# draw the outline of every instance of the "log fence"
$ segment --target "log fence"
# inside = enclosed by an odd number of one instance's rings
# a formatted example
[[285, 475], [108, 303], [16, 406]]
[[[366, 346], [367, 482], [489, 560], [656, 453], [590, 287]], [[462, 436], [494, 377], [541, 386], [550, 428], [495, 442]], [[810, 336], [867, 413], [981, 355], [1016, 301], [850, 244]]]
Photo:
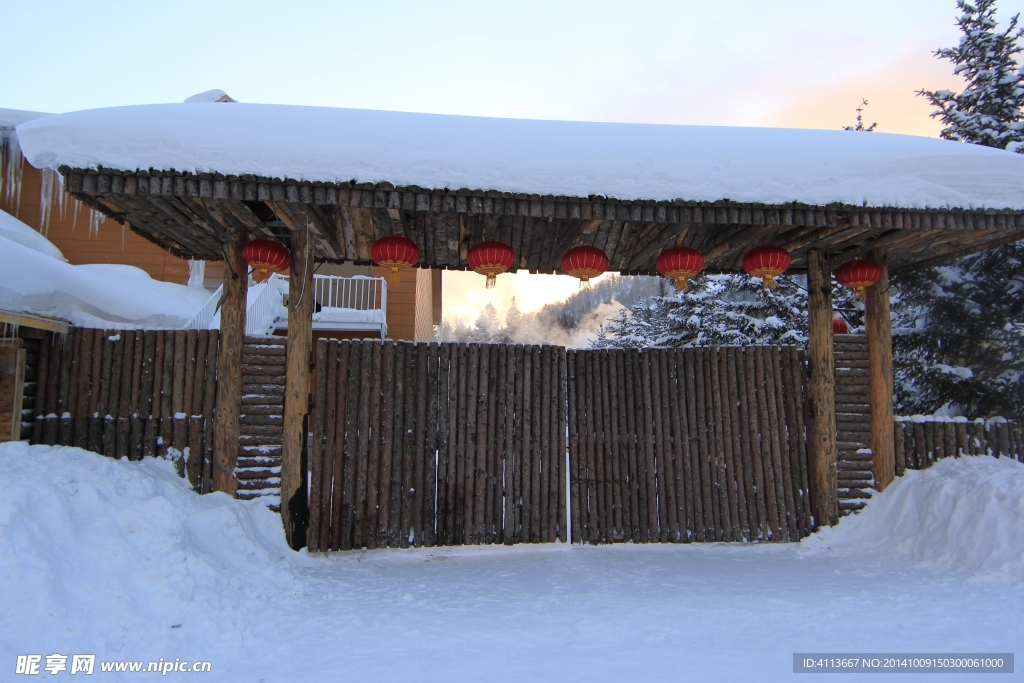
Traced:
[[136, 460], [149, 456], [168, 457], [176, 462], [180, 471], [200, 493], [212, 490], [211, 447], [216, 385], [218, 332], [214, 330], [107, 330], [74, 328], [66, 335], [49, 334], [40, 341], [33, 398], [35, 417], [28, 436], [32, 444], [75, 446], [112, 457]]
[[1024, 463], [1024, 427], [1021, 423], [1000, 418], [969, 420], [965, 418], [937, 418], [930, 416], [896, 417], [894, 433], [897, 475], [902, 475], [906, 470], [927, 469], [941, 458], [971, 455], [988, 455], [996, 457], [1007, 457]]

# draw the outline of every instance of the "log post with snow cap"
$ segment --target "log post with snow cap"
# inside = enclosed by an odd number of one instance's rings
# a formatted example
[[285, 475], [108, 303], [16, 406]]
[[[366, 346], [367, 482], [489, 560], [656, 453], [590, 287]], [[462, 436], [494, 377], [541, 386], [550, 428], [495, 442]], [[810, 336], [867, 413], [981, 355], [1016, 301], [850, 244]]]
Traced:
[[810, 422], [808, 433], [808, 454], [813, 511], [817, 525], [835, 525], [838, 521], [837, 433], [836, 417], [834, 362], [834, 343], [832, 325], [831, 271], [828, 256], [815, 248], [808, 252], [807, 272], [809, 345], [808, 349]]
[[877, 249], [872, 256], [873, 260], [881, 266], [881, 276], [875, 285], [865, 288], [865, 323], [868, 345], [872, 465], [875, 488], [883, 491], [895, 477], [895, 462], [893, 392], [892, 345], [892, 330], [890, 313], [889, 280], [885, 252]]
[[288, 332], [286, 348], [286, 367], [281, 466], [281, 497], [280, 508], [288, 543], [294, 550], [304, 546], [308, 517], [308, 505], [303, 467], [303, 459], [307, 430], [306, 418], [309, 410], [311, 353], [312, 349], [312, 318], [314, 306], [313, 274], [314, 268], [313, 245], [306, 225], [297, 225], [282, 211], [279, 215], [291, 231], [291, 261], [288, 302]]
[[246, 238], [243, 232], [228, 226], [223, 246], [224, 266], [224, 288], [220, 309], [221, 329], [218, 366], [216, 412], [214, 426], [213, 489], [234, 495], [237, 485], [235, 471], [239, 446], [239, 429], [242, 389], [242, 359], [246, 320], [246, 310], [248, 283], [248, 267], [242, 253]]

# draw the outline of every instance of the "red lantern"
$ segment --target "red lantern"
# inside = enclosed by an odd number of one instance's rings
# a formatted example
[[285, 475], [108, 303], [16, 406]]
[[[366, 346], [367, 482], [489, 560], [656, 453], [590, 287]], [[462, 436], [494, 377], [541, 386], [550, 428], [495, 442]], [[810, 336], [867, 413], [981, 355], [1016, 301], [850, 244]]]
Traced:
[[703, 270], [704, 260], [700, 252], [690, 248], [680, 246], [668, 249], [662, 252], [656, 263], [656, 268], [661, 275], [675, 281], [677, 291], [689, 291], [687, 279], [695, 276]]
[[835, 279], [842, 285], [854, 290], [856, 298], [863, 299], [865, 288], [874, 285], [880, 280], [882, 273], [882, 267], [872, 260], [858, 258], [844, 264], [835, 270]]
[[762, 278], [764, 287], [771, 289], [776, 287], [774, 278], [782, 274], [789, 268], [791, 261], [789, 254], [782, 248], [772, 245], [761, 245], [748, 252], [743, 259], [743, 268], [752, 277]]
[[376, 240], [371, 247], [371, 259], [380, 267], [388, 268], [395, 282], [400, 282], [400, 274], [401, 270], [411, 267], [417, 263], [420, 257], [420, 250], [412, 240], [396, 235], [392, 235]]
[[835, 335], [842, 335], [848, 333], [848, 325], [846, 321], [841, 318], [837, 317], [832, 320], [832, 330]]
[[281, 243], [263, 239], [251, 241], [244, 246], [242, 252], [243, 257], [252, 268], [252, 277], [254, 282], [259, 283], [266, 281], [272, 273], [286, 273], [290, 267], [290, 259], [288, 251]]
[[496, 283], [496, 276], [505, 272], [514, 264], [514, 254], [512, 248], [502, 243], [494, 241], [488, 241], [476, 245], [469, 250], [467, 257], [467, 265], [475, 272], [486, 276], [486, 288], [493, 288]]
[[581, 285], [588, 283], [590, 279], [603, 274], [608, 268], [609, 260], [602, 250], [589, 246], [578, 246], [565, 253], [562, 259], [562, 270], [567, 274], [580, 279]]

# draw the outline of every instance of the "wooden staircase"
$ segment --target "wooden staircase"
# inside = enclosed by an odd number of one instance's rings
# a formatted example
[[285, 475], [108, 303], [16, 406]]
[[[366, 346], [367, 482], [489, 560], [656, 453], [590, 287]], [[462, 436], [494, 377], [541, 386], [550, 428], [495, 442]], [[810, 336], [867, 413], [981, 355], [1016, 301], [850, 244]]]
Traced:
[[835, 335], [835, 348], [838, 486], [838, 495], [840, 515], [846, 515], [862, 508], [870, 497], [873, 485], [872, 456], [870, 448], [871, 426], [867, 339], [862, 335]]
[[245, 336], [242, 363], [243, 385], [238, 458], [236, 468], [238, 484], [236, 496], [241, 499], [265, 498], [269, 506], [275, 510], [279, 508], [286, 350], [284, 337], [261, 337]]

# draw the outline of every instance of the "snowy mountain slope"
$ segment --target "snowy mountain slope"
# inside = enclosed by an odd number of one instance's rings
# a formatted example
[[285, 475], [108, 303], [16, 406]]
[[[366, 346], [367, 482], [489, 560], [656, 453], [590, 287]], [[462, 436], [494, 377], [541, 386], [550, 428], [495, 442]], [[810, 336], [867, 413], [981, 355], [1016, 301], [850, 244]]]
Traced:
[[122, 170], [156, 169], [260, 176], [326, 182], [380, 182], [436, 188], [461, 188], [575, 196], [604, 195], [625, 199], [684, 200], [827, 204], [834, 202], [908, 208], [1024, 208], [1024, 157], [1000, 150], [934, 139], [880, 133], [861, 135], [840, 131], [522, 120], [280, 105], [192, 103], [94, 109], [38, 118], [16, 128], [27, 159], [34, 167], [105, 167]]
[[[1024, 639], [1021, 529], [1022, 466], [985, 457], [952, 459], [902, 479], [834, 530], [800, 544], [625, 545], [606, 547], [541, 546], [430, 548], [309, 555], [286, 549], [279, 518], [258, 501], [237, 501], [220, 494], [196, 496], [166, 461], [118, 462], [74, 448], [17, 445], [0, 446], [0, 667], [12, 667], [17, 653], [95, 653], [98, 661], [171, 659], [210, 660], [217, 681], [336, 681], [340, 679], [387, 681], [680, 681], [792, 681], [792, 652], [1009, 652]], [[948, 569], [920, 566], [921, 554], [900, 549], [918, 532], [919, 545], [949, 546]], [[965, 680], [936, 674], [929, 681]], [[1004, 580], [970, 581], [972, 575]]]

